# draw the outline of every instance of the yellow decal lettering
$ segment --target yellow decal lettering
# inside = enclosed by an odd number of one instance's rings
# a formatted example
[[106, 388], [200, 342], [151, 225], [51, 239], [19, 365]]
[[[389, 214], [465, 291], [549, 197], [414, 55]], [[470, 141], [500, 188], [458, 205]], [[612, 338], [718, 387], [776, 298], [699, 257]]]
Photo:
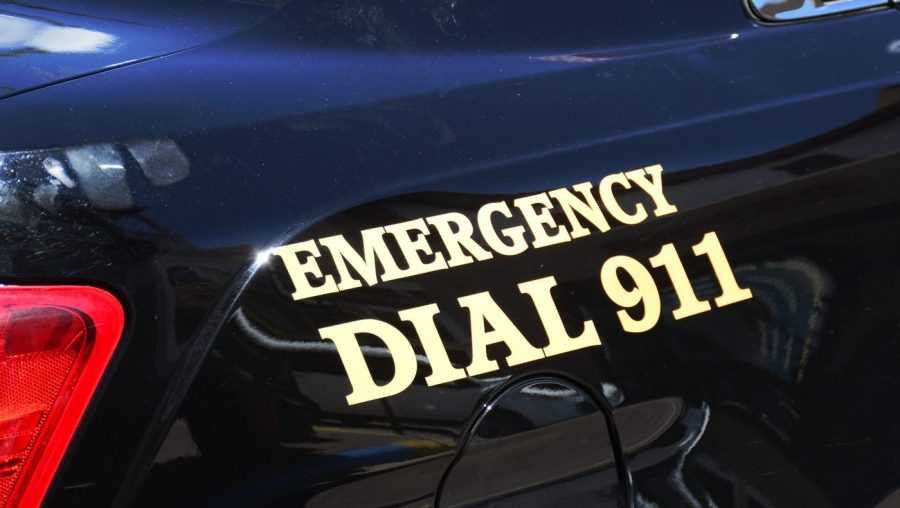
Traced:
[[[624, 309], [616, 312], [624, 330], [631, 333], [638, 333], [647, 331], [654, 327], [658, 321], [661, 311], [661, 305], [659, 291], [649, 271], [639, 261], [627, 256], [613, 256], [606, 261], [601, 268], [600, 275], [601, 282], [607, 294], [613, 302], [625, 308], [631, 308], [643, 303], [643, 316], [639, 319], [635, 319]], [[623, 271], [633, 280], [634, 288], [626, 289], [620, 280], [618, 273], [619, 269]]]
[[712, 308], [708, 302], [699, 300], [695, 294], [680, 258], [673, 244], [665, 244], [657, 255], [649, 259], [651, 266], [656, 267], [665, 267], [680, 303], [679, 307], [673, 311], [673, 317], [678, 320], [708, 311]]
[[621, 207], [613, 191], [613, 186], [617, 185], [627, 189], [631, 188], [628, 178], [622, 173], [617, 173], [605, 177], [600, 181], [599, 188], [599, 194], [604, 206], [614, 218], [624, 224], [631, 225], [638, 224], [647, 218], [646, 211], [641, 203], [636, 204], [635, 212], [630, 214]]
[[[494, 255], [510, 256], [611, 230], [610, 217], [627, 226], [645, 222], [652, 202], [654, 216], [661, 217], [679, 211], [664, 195], [661, 164], [609, 175], [595, 186], [588, 182], [513, 199], [513, 208], [505, 201], [488, 202], [479, 208], [475, 218], [454, 211], [359, 231], [360, 243], [351, 244], [343, 234], [276, 247], [270, 252], [280, 258], [294, 286], [293, 300], [301, 300], [493, 259]], [[500, 370], [499, 359], [488, 355], [508, 349], [505, 364], [515, 366], [602, 345], [595, 320], [570, 317], [592, 312], [592, 306], [579, 306], [578, 313], [566, 312], [561, 295], [571, 294], [575, 287], [559, 288], [556, 276], [549, 275], [518, 283], [520, 305], [507, 315], [488, 290], [459, 297], [456, 312], [468, 313], [471, 361], [466, 367], [453, 365], [440, 333], [450, 333], [453, 317], [440, 318], [441, 310], [436, 302], [396, 312], [400, 321], [407, 323], [394, 325], [378, 319], [365, 319], [319, 328], [321, 339], [333, 342], [346, 371], [351, 389], [346, 401], [352, 405], [395, 395], [408, 388], [416, 379], [419, 361], [429, 363], [431, 371], [424, 379], [426, 386], [436, 386]], [[615, 254], [599, 263], [599, 285], [613, 304], [622, 330], [628, 333], [644, 333], [656, 327], [662, 316], [663, 300], [656, 282], [666, 276], [678, 300], [678, 307], [671, 310], [673, 319], [680, 320], [711, 311], [713, 303], [720, 308], [753, 298], [751, 288], [740, 286], [716, 233], [708, 232], [692, 248], [695, 257], [705, 257], [723, 293], [711, 301], [699, 299], [675, 243], [666, 243], [653, 257], [639, 259]], [[516, 325], [529, 298], [526, 311], [539, 321], [548, 340], [546, 347], [536, 348]], [[543, 273], [544, 263], [530, 255], [515, 270]], [[478, 279], [470, 278], [423, 291], [441, 294], [440, 298], [456, 297], [442, 293]], [[412, 326], [425, 354], [417, 355], [412, 342], [397, 326]], [[490, 270], [472, 271], [486, 275], [491, 282], [497, 279]], [[588, 249], [561, 254], [571, 260]], [[326, 249], [331, 257], [322, 262], [320, 247]], [[380, 360], [374, 373], [369, 362], [376, 356]], [[360, 343], [363, 336], [380, 344]], [[653, 237], [637, 232], [641, 242]], [[385, 370], [384, 357], [394, 364]], [[567, 225], [556, 222], [564, 214]], [[564, 316], [574, 321], [567, 328]], [[385, 309], [373, 306], [374, 313]], [[556, 205], [562, 213], [552, 213]]]
[[549, 211], [553, 206], [547, 194], [542, 193], [517, 199], [513, 203], [521, 212], [534, 238], [533, 247], [538, 248], [568, 242], [571, 238], [566, 230], [557, 224]]
[[750, 289], [739, 287], [731, 267], [715, 232], [709, 232], [704, 237], [702, 241], [693, 247], [694, 253], [699, 256], [706, 255], [709, 259], [722, 291], [722, 295], [713, 300], [719, 308], [752, 298], [752, 293]]
[[[295, 287], [295, 291], [292, 295], [293, 300], [299, 300], [311, 297], [337, 292], [338, 288], [332, 275], [324, 276], [324, 283], [314, 287], [310, 282], [308, 275], [323, 279], [323, 274], [317, 262], [320, 252], [314, 241], [309, 240], [272, 249], [272, 254], [279, 256], [282, 260], [287, 271]], [[302, 262], [298, 256], [304, 254]]]
[[[677, 208], [668, 201], [663, 193], [662, 178], [662, 166], [657, 164], [646, 168], [625, 173], [626, 177], [633, 182], [653, 199], [655, 206], [654, 215], [658, 217], [677, 212]], [[647, 180], [647, 176], [651, 176], [651, 180]]]
[[[381, 279], [387, 281], [449, 268], [441, 253], [434, 254], [426, 238], [429, 232], [424, 219], [418, 219], [384, 227], [385, 231], [391, 234], [396, 238], [408, 267], [388, 276], [387, 272]], [[422, 259], [422, 255], [433, 256], [432, 260], [427, 262]]]
[[[531, 345], [509, 318], [497, 304], [488, 292], [484, 292], [457, 298], [460, 306], [468, 309], [470, 316], [472, 351], [472, 363], [465, 369], [469, 376], [474, 376], [494, 371], [499, 369], [497, 362], [488, 358], [487, 349], [488, 345], [503, 343], [509, 348], [510, 353], [506, 360], [509, 366], [513, 366], [526, 363], [544, 358], [542, 350]], [[491, 326], [492, 330], [488, 332], [485, 325]]]
[[[457, 212], [451, 212], [444, 214], [433, 216], [426, 219], [429, 224], [435, 227], [448, 252], [447, 264], [450, 268], [474, 262], [472, 256], [480, 262], [494, 257], [491, 253], [479, 245], [472, 237], [474, 230], [472, 223], [465, 215]], [[467, 250], [471, 255], [464, 254], [463, 249]], [[454, 232], [453, 225], [456, 229]]]
[[[335, 345], [348, 376], [352, 389], [351, 393], [346, 397], [348, 404], [352, 405], [387, 397], [401, 392], [411, 385], [417, 371], [416, 355], [412, 347], [404, 335], [395, 327], [382, 321], [373, 319], [364, 319], [342, 324], [321, 328], [319, 332], [323, 340], [331, 340]], [[375, 382], [362, 352], [358, 338], [362, 334], [371, 335], [383, 342], [394, 364], [394, 377], [386, 383], [381, 385]]]
[[570, 226], [571, 238], [575, 239], [589, 235], [590, 231], [579, 222], [576, 213], [592, 224], [601, 232], [609, 231], [610, 227], [597, 202], [592, 193], [593, 185], [589, 182], [585, 182], [572, 187], [583, 197], [583, 201], [577, 197], [566, 188], [557, 189], [548, 193], [551, 197], [557, 201], [565, 214]]
[[589, 320], [583, 322], [583, 332], [577, 337], [573, 337], [568, 334], [557, 307], [551, 295], [551, 289], [557, 285], [555, 277], [552, 276], [521, 283], [517, 286], [521, 292], [530, 296], [549, 340], [549, 345], [543, 349], [544, 354], [548, 357], [565, 353], [588, 347], [602, 345], [594, 323]]
[[363, 283], [351, 275], [348, 269], [348, 265], [353, 268], [367, 285], [374, 285], [378, 282], [376, 261], [380, 261], [384, 268], [385, 275], [396, 273], [399, 269], [394, 262], [383, 239], [384, 229], [380, 227], [361, 231], [363, 247], [363, 256], [351, 247], [344, 236], [338, 235], [319, 239], [319, 243], [330, 252], [339, 275], [340, 281], [337, 288], [341, 291], [361, 287]]
[[398, 312], [400, 319], [411, 322], [414, 326], [433, 372], [425, 378], [427, 385], [432, 386], [465, 378], [466, 370], [452, 366], [445, 349], [434, 321], [434, 316], [439, 313], [439, 308], [435, 303]]
[[500, 232], [505, 238], [513, 242], [508, 244], [501, 240], [494, 227], [492, 220], [493, 214], [500, 214], [507, 218], [511, 218], [512, 214], [507, 204], [502, 202], [489, 203], [481, 207], [478, 212], [477, 222], [483, 236], [489, 247], [499, 254], [510, 256], [519, 254], [526, 250], [528, 245], [524, 237], [525, 228], [521, 226], [510, 227], [505, 229]]

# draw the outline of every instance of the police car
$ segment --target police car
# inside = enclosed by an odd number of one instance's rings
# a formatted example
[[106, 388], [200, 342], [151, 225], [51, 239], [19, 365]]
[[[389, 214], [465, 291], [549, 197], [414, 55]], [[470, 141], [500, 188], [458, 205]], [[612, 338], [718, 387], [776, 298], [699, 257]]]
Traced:
[[0, 35], [0, 507], [142, 506], [347, 506], [900, 507], [900, 108], [900, 12], [890, 0], [488, 1], [456, 0], [31, 1], [1, 3]]

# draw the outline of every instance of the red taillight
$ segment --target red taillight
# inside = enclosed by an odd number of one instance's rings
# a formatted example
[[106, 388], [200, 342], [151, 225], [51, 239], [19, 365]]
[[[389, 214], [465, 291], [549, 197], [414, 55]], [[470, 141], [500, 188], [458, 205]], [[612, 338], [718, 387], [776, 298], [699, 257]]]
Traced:
[[36, 287], [0, 286], [0, 507], [30, 507], [39, 505], [117, 344], [123, 328], [124, 314], [121, 304], [110, 294], [97, 288], [74, 286]]

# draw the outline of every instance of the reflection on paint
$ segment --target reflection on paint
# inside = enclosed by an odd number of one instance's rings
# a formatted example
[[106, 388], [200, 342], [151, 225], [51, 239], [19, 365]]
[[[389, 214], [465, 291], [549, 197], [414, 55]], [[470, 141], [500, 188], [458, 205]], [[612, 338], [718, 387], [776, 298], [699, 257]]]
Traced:
[[98, 31], [75, 27], [59, 26], [24, 18], [7, 15], [0, 15], [0, 48], [13, 51], [17, 50], [30, 49], [41, 52], [54, 53], [96, 53], [106, 51], [115, 43], [116, 37], [110, 34]]
[[92, 203], [102, 209], [117, 209], [128, 208], [134, 205], [131, 191], [126, 180], [126, 173], [122, 157], [112, 144], [99, 144], [67, 149], [66, 155], [77, 176], [83, 190]]
[[900, 39], [894, 41], [889, 44], [887, 52], [890, 54], [900, 54]]
[[268, 263], [271, 258], [272, 254], [271, 249], [267, 249], [262, 251], [257, 252], [255, 258], [254, 263], [254, 267], [259, 267]]
[[187, 178], [190, 173], [188, 157], [170, 138], [127, 143], [123, 145], [104, 143], [40, 151], [0, 152], [0, 220], [25, 225], [36, 219], [44, 211], [55, 212], [59, 199], [82, 198], [98, 210], [125, 210], [134, 208], [134, 200], [129, 183], [142, 175], [155, 186], [168, 186]]
[[754, 290], [766, 311], [765, 317], [757, 317], [754, 323], [759, 339], [758, 357], [747, 355], [744, 359], [787, 381], [802, 382], [808, 362], [816, 351], [825, 326], [824, 319], [827, 313], [834, 284], [827, 272], [811, 260], [803, 258], [792, 258], [787, 260], [766, 262], [758, 266], [743, 266], [736, 269]]
[[139, 164], [144, 174], [155, 186], [166, 186], [181, 181], [189, 175], [189, 162], [186, 156], [171, 139], [158, 139], [147, 141], [139, 141], [126, 144], [126, 148]]
[[66, 174], [66, 170], [62, 163], [58, 159], [51, 157], [47, 157], [42, 164], [47, 173], [61, 184], [68, 188], [73, 188], [75, 185], [75, 181]]

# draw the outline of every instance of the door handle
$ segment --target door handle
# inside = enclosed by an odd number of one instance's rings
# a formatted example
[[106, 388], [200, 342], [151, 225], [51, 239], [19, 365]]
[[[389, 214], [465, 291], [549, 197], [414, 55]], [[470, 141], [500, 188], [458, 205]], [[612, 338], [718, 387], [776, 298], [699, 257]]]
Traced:
[[763, 21], [771, 22], [796, 21], [815, 18], [853, 11], [889, 6], [892, 0], [747, 0], [749, 9], [754, 16]]

